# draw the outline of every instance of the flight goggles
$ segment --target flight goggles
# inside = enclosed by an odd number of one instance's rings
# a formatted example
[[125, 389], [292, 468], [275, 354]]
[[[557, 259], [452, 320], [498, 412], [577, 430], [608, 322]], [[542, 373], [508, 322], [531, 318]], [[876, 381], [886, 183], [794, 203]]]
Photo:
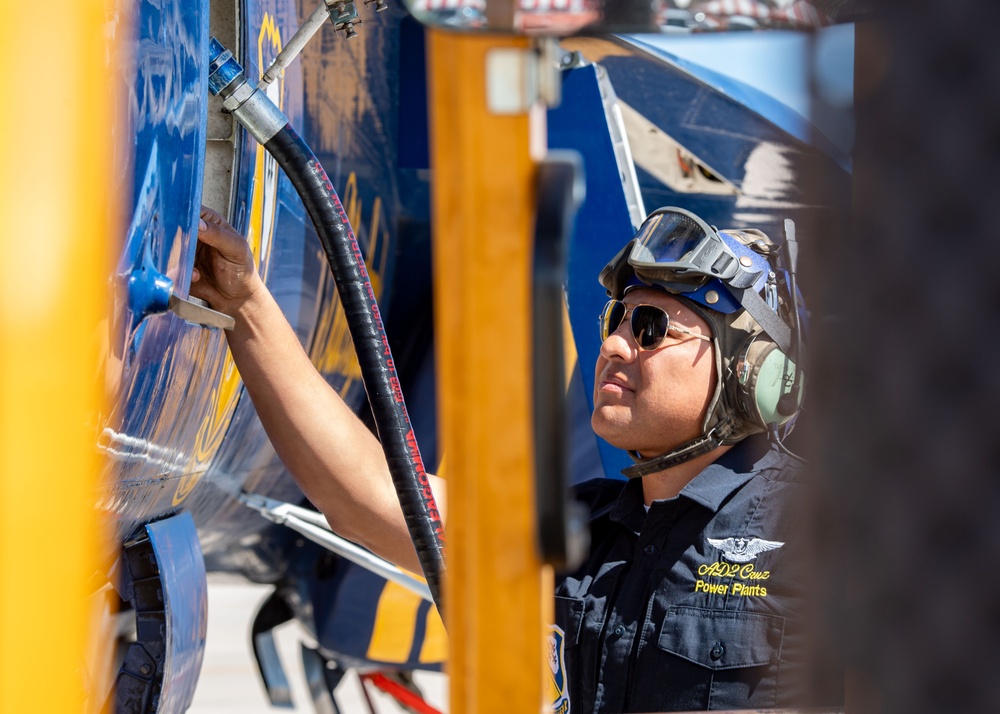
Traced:
[[638, 278], [680, 293], [695, 292], [712, 279], [718, 279], [732, 289], [762, 288], [770, 267], [766, 258], [738, 241], [715, 230], [694, 214], [679, 208], [669, 207], [654, 211], [644, 222], [637, 233], [627, 260]]
[[[602, 270], [599, 280], [612, 298], [621, 299], [629, 288], [645, 285], [655, 286], [680, 295], [714, 311], [729, 315], [744, 308], [787, 355], [791, 348], [791, 329], [776, 315], [777, 303], [775, 272], [766, 256], [772, 248], [762, 240], [759, 252], [728, 233], [717, 231], [691, 212], [675, 207], [665, 207], [650, 213], [630, 243]], [[769, 286], [770, 304], [759, 294]]]
[[716, 230], [695, 215], [681, 208], [670, 208], [655, 210], [640, 227], [628, 258], [629, 264], [640, 278], [669, 283], [676, 292], [693, 292], [715, 277], [732, 287], [739, 289], [752, 287], [765, 276], [769, 267], [766, 258], [731, 238], [727, 240]]
[[667, 312], [660, 307], [644, 304], [628, 306], [622, 301], [613, 299], [606, 304], [599, 318], [601, 342], [605, 340], [618, 329], [627, 316], [631, 316], [629, 324], [634, 338], [640, 350], [649, 351], [660, 347], [671, 330], [686, 335], [706, 341], [711, 341], [710, 337], [690, 330], [674, 323]]

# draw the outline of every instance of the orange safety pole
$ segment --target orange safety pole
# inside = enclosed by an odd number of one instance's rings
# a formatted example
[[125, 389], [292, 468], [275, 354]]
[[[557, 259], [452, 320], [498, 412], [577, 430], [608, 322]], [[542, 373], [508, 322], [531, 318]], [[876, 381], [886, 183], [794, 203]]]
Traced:
[[432, 31], [427, 34], [433, 182], [433, 237], [436, 325], [441, 436], [448, 458], [447, 581], [445, 607], [450, 644], [449, 674], [451, 714], [477, 714], [539, 711], [542, 704], [543, 620], [551, 617], [552, 575], [542, 568], [537, 555], [532, 450], [531, 446], [530, 289], [535, 165], [545, 145], [543, 109], [503, 117], [489, 113], [486, 101], [486, 57], [495, 48], [529, 48], [525, 38], [478, 36]]
[[112, 195], [112, 101], [109, 74], [109, 24], [115, 16], [103, 0], [80, 0], [59, 4], [7, 2], [0, 13], [0, 42], [10, 67], [4, 74], [5, 103], [0, 119], [4, 147], [0, 170], [0, 529], [0, 712], [77, 712], [88, 708], [87, 691], [97, 673], [84, 661], [93, 639], [87, 603], [97, 565], [99, 534], [95, 512], [98, 463], [95, 427], [101, 399], [98, 353], [109, 276], [108, 243], [122, 233], [112, 222], [118, 197]]

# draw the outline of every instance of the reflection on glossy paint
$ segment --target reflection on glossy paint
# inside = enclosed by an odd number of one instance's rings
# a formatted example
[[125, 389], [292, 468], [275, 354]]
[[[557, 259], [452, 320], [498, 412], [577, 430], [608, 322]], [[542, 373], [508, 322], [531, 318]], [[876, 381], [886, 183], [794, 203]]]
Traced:
[[185, 459], [184, 454], [178, 450], [160, 446], [145, 439], [130, 436], [105, 427], [98, 440], [98, 449], [116, 462], [139, 462], [154, 469], [158, 475], [169, 475], [181, 473], [184, 467]]
[[[276, 161], [261, 145], [257, 144], [247, 239], [255, 256], [261, 277], [266, 280], [269, 267], [269, 254], [272, 241], [277, 202], [278, 165]], [[263, 71], [281, 51], [282, 43], [280, 31], [271, 15], [265, 12], [257, 39], [257, 71]], [[283, 109], [284, 79], [280, 76], [278, 81], [269, 84], [266, 90], [267, 96], [279, 109]]]
[[[227, 349], [223, 360], [219, 382], [213, 386], [205, 417], [196, 436], [194, 447], [188, 461], [185, 475], [180, 479], [172, 501], [174, 506], [179, 505], [191, 493], [206, 471], [208, 462], [220, 446], [239, 399], [241, 381], [230, 353]], [[214, 335], [211, 331], [203, 330], [199, 347], [202, 352], [206, 351]]]
[[[181, 479], [173, 498], [173, 506], [180, 505], [195, 488], [207, 470], [208, 461], [213, 457], [222, 442], [239, 400], [241, 380], [230, 352], [226, 350], [219, 383], [212, 390], [211, 402], [205, 419], [198, 432], [186, 475]], [[262, 279], [267, 278], [277, 205], [278, 167], [275, 159], [258, 144], [256, 148], [256, 155], [247, 239]], [[269, 65], [282, 49], [281, 33], [270, 13], [264, 13], [257, 42], [257, 67], [261, 70]], [[280, 79], [267, 87], [267, 95], [280, 109], [283, 105], [284, 79]]]

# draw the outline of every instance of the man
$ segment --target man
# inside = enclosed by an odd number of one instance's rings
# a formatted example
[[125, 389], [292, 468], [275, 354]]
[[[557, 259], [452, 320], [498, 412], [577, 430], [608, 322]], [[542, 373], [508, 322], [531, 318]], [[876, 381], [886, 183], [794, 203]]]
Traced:
[[601, 315], [602, 344], [596, 370], [592, 426], [598, 435], [630, 453], [637, 463], [626, 470], [627, 484], [602, 479], [581, 485], [576, 494], [590, 505], [592, 545], [588, 561], [557, 586], [556, 620], [565, 653], [571, 705], [586, 711], [661, 711], [839, 704], [842, 693], [822, 694], [806, 688], [813, 653], [807, 618], [809, 588], [806, 516], [799, 460], [787, 454], [781, 439], [799, 410], [803, 378], [793, 362], [801, 351], [801, 308], [792, 270], [784, 270], [775, 245], [759, 230], [717, 232], [687, 211], [666, 208], [650, 214], [636, 236], [599, 276], [611, 299]]
[[[552, 665], [565, 687], [562, 711], [656, 711], [816, 704], [800, 686], [808, 642], [802, 614], [807, 604], [797, 460], [783, 453], [781, 437], [798, 411], [803, 378], [795, 366], [801, 343], [794, 272], [779, 268], [776, 247], [759, 231], [719, 233], [685, 210], [660, 209], [649, 216], [634, 240], [602, 271], [601, 280], [612, 299], [601, 315], [602, 345], [596, 369], [593, 424], [595, 433], [634, 456], [629, 482], [603, 479], [582, 484], [577, 495], [591, 505], [592, 548], [585, 565], [558, 584]], [[237, 320], [227, 338], [237, 365], [272, 443], [308, 498], [325, 514], [334, 530], [407, 569], [419, 568], [379, 443], [318, 374], [256, 272], [247, 243], [217, 215], [205, 209], [199, 235], [201, 244], [191, 292]], [[435, 480], [436, 498], [442, 504], [443, 485]], [[350, 444], [352, 448], [328, 449], [330, 443]]]

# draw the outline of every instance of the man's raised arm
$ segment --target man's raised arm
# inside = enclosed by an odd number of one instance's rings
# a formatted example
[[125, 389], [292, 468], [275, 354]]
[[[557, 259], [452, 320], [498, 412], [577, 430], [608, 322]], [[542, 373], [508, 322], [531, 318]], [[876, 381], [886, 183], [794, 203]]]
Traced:
[[[215, 212], [203, 207], [191, 294], [207, 301], [214, 308], [235, 318], [235, 328], [227, 333], [229, 347], [258, 414], [274, 448], [309, 500], [323, 512], [335, 532], [416, 573], [420, 570], [380, 443], [315, 369], [278, 306], [255, 269], [253, 258], [247, 242]], [[442, 507], [440, 481], [432, 477], [437, 503]]]

